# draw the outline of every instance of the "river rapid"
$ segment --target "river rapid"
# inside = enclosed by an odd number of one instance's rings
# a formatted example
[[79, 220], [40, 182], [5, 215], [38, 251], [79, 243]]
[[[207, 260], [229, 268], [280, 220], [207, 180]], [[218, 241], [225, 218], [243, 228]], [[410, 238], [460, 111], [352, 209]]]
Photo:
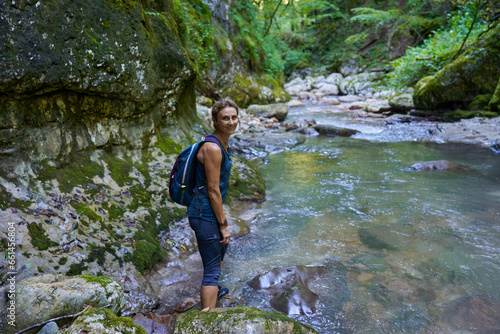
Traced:
[[[479, 333], [492, 333], [498, 331], [500, 257], [500, 156], [487, 148], [475, 145], [438, 143], [425, 141], [436, 125], [411, 123], [388, 126], [383, 118], [360, 122], [352, 113], [333, 112], [326, 107], [309, 106], [289, 110], [287, 121], [313, 118], [318, 122], [356, 129], [361, 132], [351, 138], [320, 136], [309, 137], [304, 144], [271, 155], [259, 166], [267, 183], [267, 200], [254, 208], [260, 214], [254, 219], [249, 236], [233, 241], [224, 262], [222, 284], [230, 288], [231, 294], [244, 300], [246, 304], [270, 310], [270, 294], [265, 291], [255, 291], [246, 284], [251, 279], [272, 269], [298, 265], [327, 267], [327, 271], [309, 284], [310, 289], [319, 296], [316, 313], [289, 315], [311, 326], [321, 333]], [[434, 160], [446, 160], [467, 166], [465, 170], [429, 170], [417, 171], [411, 168], [412, 164]]]

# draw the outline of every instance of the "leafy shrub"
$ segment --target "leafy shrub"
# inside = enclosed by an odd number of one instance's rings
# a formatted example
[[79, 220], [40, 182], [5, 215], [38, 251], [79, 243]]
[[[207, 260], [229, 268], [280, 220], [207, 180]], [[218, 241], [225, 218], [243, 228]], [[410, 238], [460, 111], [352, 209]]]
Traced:
[[[426, 39], [422, 45], [407, 50], [406, 55], [391, 62], [395, 70], [388, 75], [388, 81], [389, 85], [396, 88], [413, 86], [423, 77], [434, 74], [451, 61], [458, 51], [473, 22], [473, 18], [470, 11], [465, 8], [449, 15], [449, 27], [435, 31]], [[474, 41], [478, 36], [487, 26], [482, 23], [476, 23], [467, 41]]]

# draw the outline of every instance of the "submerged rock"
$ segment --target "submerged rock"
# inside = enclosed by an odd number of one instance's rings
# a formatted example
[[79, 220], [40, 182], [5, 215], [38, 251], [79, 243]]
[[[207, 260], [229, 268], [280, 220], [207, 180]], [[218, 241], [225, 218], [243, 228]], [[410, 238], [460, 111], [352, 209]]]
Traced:
[[437, 161], [430, 161], [419, 163], [414, 164], [410, 167], [414, 170], [420, 171], [425, 170], [443, 170], [464, 171], [468, 171], [471, 169], [470, 168], [464, 165], [445, 160], [439, 160]]
[[411, 248], [411, 229], [401, 224], [392, 224], [388, 225], [382, 225], [363, 227], [358, 228], [358, 235], [362, 243], [371, 248], [378, 249], [397, 250], [399, 251]]
[[500, 304], [490, 298], [478, 296], [472, 296], [452, 306], [448, 313], [447, 319], [451, 322], [453, 327], [457, 330], [472, 332], [478, 334], [483, 334], [498, 333], [500, 328], [500, 319], [498, 316], [500, 313]]
[[273, 308], [286, 314], [311, 314], [316, 312], [319, 296], [309, 289], [309, 284], [325, 272], [325, 267], [315, 267], [294, 266], [283, 268], [275, 268], [265, 274], [256, 276], [250, 281], [247, 284], [255, 290], [265, 289], [271, 292], [275, 296], [271, 299], [270, 303]]
[[299, 333], [310, 334], [318, 333], [312, 328], [277, 312], [264, 311], [253, 307], [241, 306], [233, 308], [222, 308], [207, 312], [203, 312], [191, 310], [178, 316], [175, 325], [174, 333], [179, 334], [208, 333], [247, 334], [262, 333], [285, 334]]
[[333, 125], [325, 124], [316, 124], [315, 126], [314, 124], [314, 129], [318, 132], [323, 135], [329, 135], [336, 136], [349, 137], [358, 133], [360, 132], [357, 130], [345, 128], [341, 128]]

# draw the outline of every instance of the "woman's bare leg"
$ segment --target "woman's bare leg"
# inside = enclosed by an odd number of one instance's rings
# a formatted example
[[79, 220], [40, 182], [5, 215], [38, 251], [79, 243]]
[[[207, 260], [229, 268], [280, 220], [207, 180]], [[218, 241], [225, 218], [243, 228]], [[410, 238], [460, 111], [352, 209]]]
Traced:
[[208, 307], [210, 307], [210, 309], [214, 309], [216, 306], [217, 299], [217, 295], [219, 290], [218, 286], [202, 286], [201, 289], [201, 305], [202, 309], [204, 309]]

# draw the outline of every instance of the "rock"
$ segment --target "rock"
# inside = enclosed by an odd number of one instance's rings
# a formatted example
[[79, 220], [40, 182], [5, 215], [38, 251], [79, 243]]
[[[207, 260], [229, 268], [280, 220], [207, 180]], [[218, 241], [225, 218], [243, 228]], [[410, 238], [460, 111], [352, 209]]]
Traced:
[[204, 96], [197, 96], [196, 100], [197, 102], [197, 104], [210, 108], [212, 107], [213, 103], [212, 99], [209, 98]]
[[339, 96], [338, 98], [340, 102], [348, 102], [363, 101], [364, 99], [363, 97], [355, 95], [348, 95], [346, 96]]
[[319, 100], [319, 104], [330, 105], [339, 105], [340, 103], [339, 99], [331, 97], [323, 97]]
[[276, 268], [262, 275], [259, 275], [247, 283], [251, 287], [255, 290], [265, 289], [271, 292], [275, 296], [269, 301], [273, 308], [286, 314], [310, 314], [316, 312], [319, 296], [309, 289], [310, 282], [316, 279], [325, 272], [325, 267], [315, 267], [293, 266], [294, 267]]
[[[124, 333], [147, 334], [146, 330], [139, 325], [135, 324], [131, 318], [125, 317], [119, 317], [114, 314], [108, 309], [92, 309], [87, 311], [76, 319], [68, 329], [63, 333], [68, 334], [79, 334], [83, 333], [104, 334], [120, 334]], [[162, 333], [168, 333], [167, 331]]]
[[464, 171], [468, 171], [471, 169], [470, 168], [464, 165], [445, 160], [440, 160], [436, 161], [429, 161], [420, 163], [412, 164], [411, 168], [418, 171], [427, 170], [443, 170]]
[[371, 248], [378, 249], [385, 249], [394, 251], [398, 251], [410, 249], [412, 247], [411, 240], [411, 236], [412, 232], [411, 229], [401, 224], [390, 224], [388, 225], [381, 225], [365, 227], [360, 227], [358, 230], [358, 235], [362, 243]]
[[141, 327], [145, 330], [147, 334], [171, 334], [172, 332], [167, 326], [155, 320], [145, 316], [141, 314], [134, 316], [133, 321], [135, 324]]
[[413, 95], [408, 93], [403, 93], [405, 94], [397, 94], [390, 98], [389, 100], [389, 104], [392, 108], [393, 110], [400, 111], [407, 111], [414, 108], [413, 99]]
[[270, 118], [274, 117], [280, 121], [284, 121], [288, 113], [288, 109], [286, 105], [282, 103], [277, 104], [263, 105], [251, 105], [247, 108], [247, 112], [253, 114], [257, 116], [266, 118]]
[[368, 112], [376, 113], [380, 113], [387, 112], [392, 110], [392, 106], [389, 104], [388, 100], [384, 100], [376, 102], [372, 103], [369, 103], [365, 106], [364, 110]]
[[[68, 277], [61, 275], [46, 274], [36, 277], [32, 277], [19, 282], [18, 288], [16, 296], [17, 300], [17, 328], [22, 329], [49, 319], [65, 315], [78, 313], [84, 308], [84, 304], [96, 307], [101, 307], [109, 304], [113, 304], [110, 310], [115, 313], [121, 312], [125, 305], [125, 298], [123, 289], [117, 282], [105, 277], [98, 277], [91, 275], [85, 275], [78, 277]], [[39, 300], [50, 300], [50, 303], [40, 303]]]
[[373, 93], [374, 91], [373, 84], [384, 76], [384, 74], [379, 72], [364, 72], [362, 73], [346, 77], [338, 84], [341, 93], [345, 95], [354, 94], [360, 94]]
[[346, 63], [342, 64], [340, 71], [341, 75], [346, 76], [356, 74], [360, 72], [361, 70], [357, 64], [356, 65], [356, 60], [352, 59], [351, 59]]
[[187, 298], [187, 299], [183, 301], [175, 308], [174, 312], [178, 313], [182, 313], [192, 308], [196, 305], [196, 301], [192, 298]]
[[500, 127], [500, 117], [490, 118], [484, 118], [476, 117], [471, 119], [463, 119], [459, 122], [449, 123], [443, 123], [439, 125], [439, 131], [433, 134], [435, 139], [444, 142], [456, 142], [472, 144], [479, 144], [485, 147], [490, 147], [490, 145], [500, 139], [500, 133], [498, 130]]
[[317, 332], [310, 327], [302, 324], [280, 313], [276, 312], [263, 311], [253, 307], [243, 306], [239, 306], [234, 308], [222, 308], [204, 313], [195, 310], [191, 310], [178, 316], [176, 321], [174, 333], [179, 334], [204, 333], [252, 334], [257, 333], [290, 334], [295, 333], [313, 334]]
[[41, 330], [36, 334], [57, 334], [59, 330], [57, 323], [53, 322], [49, 322], [41, 328]]
[[374, 275], [370, 273], [361, 273], [356, 277], [357, 282], [361, 284], [366, 282], [372, 279], [373, 279]]
[[336, 127], [337, 126], [326, 124], [315, 124], [314, 129], [318, 132], [323, 135], [331, 135], [336, 136], [349, 137], [358, 133], [359, 131], [352, 129]]
[[416, 84], [413, 97], [415, 105], [415, 108], [427, 110], [446, 109], [465, 107], [479, 94], [493, 94], [498, 83], [498, 79], [500, 76], [500, 40], [498, 37], [500, 33], [500, 26], [497, 26], [486, 34], [478, 44], [469, 48], [454, 61], [446, 66], [435, 74], [422, 79]]
[[302, 102], [298, 100], [292, 99], [294, 100], [288, 101], [285, 105], [290, 108], [297, 107], [302, 107], [306, 105]]
[[304, 285], [299, 283], [287, 289], [283, 292], [275, 296], [270, 300], [270, 304], [274, 309], [289, 315], [309, 315], [316, 312], [319, 296]]
[[325, 82], [333, 84], [338, 85], [343, 79], [344, 78], [342, 74], [338, 73], [331, 73], [325, 80]]
[[453, 315], [450, 316], [450, 321], [455, 329], [463, 331], [468, 331], [479, 334], [483, 334], [498, 333], [500, 326], [500, 319], [498, 316], [500, 313], [500, 304], [490, 298], [477, 296], [470, 296], [465, 301], [461, 301], [450, 310]]
[[243, 156], [248, 158], [268, 155], [266, 153], [262, 154], [258, 151], [270, 152], [269, 153], [281, 151], [287, 147], [292, 147], [304, 143], [306, 139], [304, 135], [294, 132], [269, 132], [264, 136], [260, 133], [250, 133], [249, 132], [242, 134], [238, 134], [231, 137], [229, 141], [231, 149]]
[[338, 95], [339, 93], [339, 89], [337, 86], [337, 85], [324, 82], [317, 86], [319, 95]]
[[316, 100], [318, 99], [316, 95], [314, 93], [310, 92], [300, 91], [298, 95], [299, 100]]
[[[73, 152], [108, 145], [129, 145], [134, 148], [143, 147], [143, 138], [149, 138], [154, 128], [174, 113], [193, 116], [195, 111], [194, 88], [193, 80], [197, 76], [192, 63], [185, 52], [179, 52], [183, 47], [178, 35], [169, 26], [176, 23], [169, 17], [164, 19], [159, 16], [143, 14], [150, 9], [139, 3], [118, 10], [115, 4], [102, 0], [91, 2], [79, 0], [69, 2], [63, 6], [53, 6], [47, 3], [29, 3], [1, 8], [0, 14], [4, 23], [0, 28], [0, 39], [9, 41], [9, 48], [0, 49], [0, 110], [0, 122], [3, 128], [12, 129], [8, 141], [1, 140], [0, 150], [12, 150], [14, 155], [30, 156], [34, 161], [64, 156]], [[17, 29], [17, 25], [23, 26], [24, 32]], [[150, 112], [155, 109], [155, 118]], [[180, 103], [184, 99], [189, 103]]]

